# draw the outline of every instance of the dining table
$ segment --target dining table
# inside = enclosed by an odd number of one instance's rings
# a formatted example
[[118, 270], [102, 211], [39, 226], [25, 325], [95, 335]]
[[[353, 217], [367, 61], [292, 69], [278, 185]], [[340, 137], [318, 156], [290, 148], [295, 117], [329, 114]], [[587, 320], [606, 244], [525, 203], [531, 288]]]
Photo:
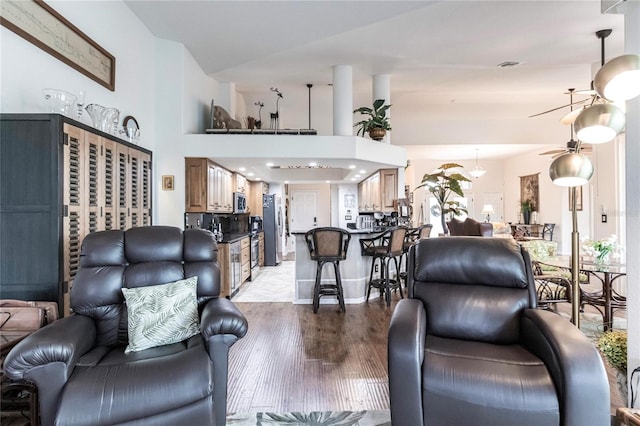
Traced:
[[626, 297], [618, 292], [614, 287], [614, 283], [622, 277], [626, 276], [626, 265], [617, 263], [612, 263], [602, 264], [589, 261], [580, 261], [580, 271], [584, 273], [598, 281], [601, 285], [601, 289], [591, 292], [581, 289], [581, 304], [589, 304], [599, 310], [603, 318], [603, 327], [604, 331], [611, 330], [613, 326], [613, 312], [617, 309], [626, 309]]

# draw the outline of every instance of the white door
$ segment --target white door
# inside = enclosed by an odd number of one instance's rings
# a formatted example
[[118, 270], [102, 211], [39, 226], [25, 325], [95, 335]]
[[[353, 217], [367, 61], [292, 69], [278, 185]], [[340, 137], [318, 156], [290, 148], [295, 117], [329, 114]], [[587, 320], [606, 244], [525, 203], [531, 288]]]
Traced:
[[291, 194], [291, 221], [290, 223], [291, 231], [296, 232], [305, 232], [317, 226], [318, 224], [318, 208], [317, 204], [318, 196], [318, 191], [306, 190], [293, 190]]

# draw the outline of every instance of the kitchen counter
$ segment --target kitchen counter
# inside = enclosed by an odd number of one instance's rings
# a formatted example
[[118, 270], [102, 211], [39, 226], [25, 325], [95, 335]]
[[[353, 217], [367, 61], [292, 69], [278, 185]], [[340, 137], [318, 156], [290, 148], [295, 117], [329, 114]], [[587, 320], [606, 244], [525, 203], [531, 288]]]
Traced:
[[[371, 257], [361, 255], [360, 239], [376, 237], [388, 228], [373, 229], [349, 230], [351, 237], [346, 260], [340, 262], [340, 270], [342, 281], [345, 304], [359, 304], [365, 302], [372, 259]], [[305, 239], [305, 232], [294, 232], [296, 249], [295, 256], [295, 295], [294, 304], [312, 304], [316, 273], [317, 262], [311, 260]], [[335, 282], [334, 268], [325, 265], [322, 276], [322, 282]], [[320, 299], [320, 304], [337, 304], [337, 298], [325, 297]], [[395, 274], [394, 265], [392, 261], [390, 265], [392, 278]], [[369, 299], [374, 299], [378, 297], [377, 291], [373, 291]], [[373, 274], [377, 276], [378, 272]]]
[[242, 232], [238, 233], [223, 233], [223, 239], [219, 241], [218, 240], [218, 244], [224, 244], [233, 243], [239, 241], [244, 238], [253, 236], [252, 235], [252, 233], [248, 232]]

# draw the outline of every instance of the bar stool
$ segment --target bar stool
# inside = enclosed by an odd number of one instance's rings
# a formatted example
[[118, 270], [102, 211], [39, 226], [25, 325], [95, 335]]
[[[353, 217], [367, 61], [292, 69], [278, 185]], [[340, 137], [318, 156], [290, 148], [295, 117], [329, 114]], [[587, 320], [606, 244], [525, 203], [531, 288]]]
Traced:
[[[313, 300], [313, 312], [317, 313], [319, 306], [320, 297], [329, 295], [337, 297], [341, 311], [346, 312], [345, 306], [339, 264], [340, 260], [345, 260], [351, 236], [349, 232], [341, 228], [329, 227], [313, 228], [305, 234], [305, 238], [309, 251], [311, 260], [317, 261], [317, 267]], [[322, 270], [325, 263], [333, 263], [335, 274], [335, 283], [329, 284], [322, 284], [321, 280], [322, 276]]]
[[[401, 227], [396, 227], [370, 240], [378, 240], [382, 242], [380, 245], [370, 245], [366, 248], [363, 244], [364, 238], [361, 241], [363, 255], [373, 256], [366, 300], [368, 301], [372, 287], [377, 288], [382, 296], [384, 291], [384, 295], [388, 307], [391, 303], [391, 289], [399, 289], [401, 298], [404, 298], [398, 274], [399, 272], [399, 258], [402, 254], [407, 228]], [[396, 279], [390, 279], [389, 263], [393, 260], [395, 264], [396, 272]], [[373, 277], [376, 261], [380, 261], [380, 279], [374, 279]]]
[[409, 248], [416, 242], [423, 239], [429, 238], [433, 225], [431, 224], [423, 224], [421, 226], [407, 230], [403, 247], [403, 252], [400, 258], [399, 265], [402, 270], [403, 260], [404, 258], [404, 263], [405, 269], [399, 273], [400, 280], [405, 282], [405, 288], [407, 284], [407, 273], [406, 269], [407, 265], [407, 259]]

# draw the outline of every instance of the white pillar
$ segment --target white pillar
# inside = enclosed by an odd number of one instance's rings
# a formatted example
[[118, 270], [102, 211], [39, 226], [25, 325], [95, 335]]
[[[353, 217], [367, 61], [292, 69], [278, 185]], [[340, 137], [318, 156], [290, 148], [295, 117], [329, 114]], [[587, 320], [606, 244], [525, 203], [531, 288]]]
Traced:
[[[372, 93], [373, 97], [372, 102], [378, 99], [384, 99], [386, 104], [391, 104], [390, 81], [390, 74], [381, 74], [379, 75], [374, 75], [372, 81]], [[391, 136], [389, 130], [382, 142], [391, 144]], [[391, 115], [391, 108], [387, 111], [387, 115], [390, 119]]]
[[236, 93], [235, 82], [223, 82], [218, 84], [218, 99], [214, 99], [214, 104], [219, 106], [225, 109], [229, 113], [232, 118], [235, 118], [236, 110], [236, 103], [235, 98]]
[[[625, 164], [626, 212], [626, 248], [627, 270], [627, 316], [628, 342], [628, 375], [640, 364], [640, 284], [640, 265], [638, 261], [640, 257], [640, 206], [640, 195], [637, 190], [637, 184], [640, 180], [640, 170], [637, 166], [640, 162], [640, 96], [626, 102]], [[625, 54], [640, 54], [640, 3], [636, 1], [628, 1], [625, 5]], [[630, 375], [627, 383], [631, 384]]]
[[353, 94], [352, 67], [349, 65], [335, 65], [333, 68], [333, 135], [340, 136], [353, 136]]

